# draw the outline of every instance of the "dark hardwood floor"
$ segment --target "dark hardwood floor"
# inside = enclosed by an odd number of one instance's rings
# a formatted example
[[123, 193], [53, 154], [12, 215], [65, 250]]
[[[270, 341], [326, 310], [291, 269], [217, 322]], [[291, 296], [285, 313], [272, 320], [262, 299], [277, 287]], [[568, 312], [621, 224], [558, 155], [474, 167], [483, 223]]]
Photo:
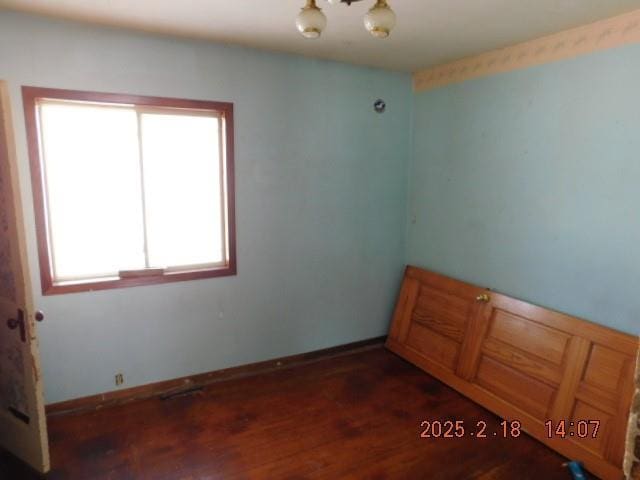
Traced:
[[[214, 384], [195, 394], [165, 400], [151, 399], [91, 412], [49, 418], [53, 468], [47, 479], [172, 480], [265, 479], [271, 480], [334, 479], [526, 479], [567, 480], [571, 475], [561, 466], [565, 459], [524, 434], [517, 439], [492, 435], [500, 430], [498, 418], [381, 347], [371, 350], [263, 375]], [[462, 438], [420, 438], [422, 420], [463, 420], [469, 434], [481, 419], [487, 422], [487, 438], [481, 439], [466, 435]]]

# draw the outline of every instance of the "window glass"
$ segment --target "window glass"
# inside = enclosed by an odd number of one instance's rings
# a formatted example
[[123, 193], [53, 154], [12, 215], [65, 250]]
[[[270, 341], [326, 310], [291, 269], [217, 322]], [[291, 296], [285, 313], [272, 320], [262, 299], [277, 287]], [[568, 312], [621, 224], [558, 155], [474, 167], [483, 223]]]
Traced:
[[222, 198], [219, 132], [219, 119], [211, 116], [143, 113], [140, 121], [141, 129], [148, 253], [150, 266], [166, 267], [217, 264], [225, 262], [223, 235]]
[[52, 251], [52, 263], [54, 278], [59, 281], [117, 275], [118, 270], [141, 268], [145, 266], [140, 177], [136, 113], [133, 109], [54, 102], [40, 104], [41, 146], [43, 151], [50, 240]]

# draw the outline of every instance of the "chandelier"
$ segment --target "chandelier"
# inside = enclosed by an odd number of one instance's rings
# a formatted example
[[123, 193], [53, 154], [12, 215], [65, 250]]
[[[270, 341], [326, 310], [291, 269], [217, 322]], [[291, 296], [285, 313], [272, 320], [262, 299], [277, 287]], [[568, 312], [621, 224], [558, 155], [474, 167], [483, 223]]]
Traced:
[[[364, 17], [364, 24], [366, 29], [375, 37], [380, 38], [384, 38], [388, 37], [396, 22], [396, 16], [385, 0], [376, 0], [375, 4]], [[314, 39], [319, 37], [326, 26], [327, 22], [326, 17], [322, 11], [316, 4], [316, 0], [306, 0], [306, 4], [296, 18], [296, 25], [298, 30], [305, 38]], [[327, 0], [329, 4], [336, 5], [342, 3], [349, 5], [360, 0]]]

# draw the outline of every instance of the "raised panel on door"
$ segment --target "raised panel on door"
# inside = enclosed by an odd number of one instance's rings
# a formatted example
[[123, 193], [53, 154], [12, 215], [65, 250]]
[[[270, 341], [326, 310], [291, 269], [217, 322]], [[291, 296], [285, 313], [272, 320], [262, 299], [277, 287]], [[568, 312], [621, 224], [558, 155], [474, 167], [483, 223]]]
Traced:
[[388, 345], [391, 349], [400, 344], [420, 355], [427, 361], [455, 375], [464, 359], [463, 351], [468, 351], [465, 347], [473, 320], [477, 315], [478, 309], [484, 307], [477, 299], [484, 292], [477, 287], [430, 272], [408, 267], [405, 276], [389, 337]]
[[566, 362], [571, 358], [567, 354], [570, 343], [571, 335], [536, 321], [536, 312], [523, 308], [525, 304], [512, 302], [504, 296], [494, 293], [491, 297], [490, 311], [485, 337], [481, 339], [481, 346], [476, 375], [470, 379], [473, 383], [508, 402], [518, 409], [525, 412], [541, 422], [546, 421], [550, 416], [554, 403], [558, 398], [563, 376], [567, 368]]
[[592, 418], [601, 419], [601, 433], [595, 442], [584, 443], [610, 461], [618, 464], [623, 461], [625, 445], [625, 434], [629, 409], [633, 390], [633, 372], [635, 364], [635, 356], [620, 350], [621, 346], [612, 341], [607, 344], [592, 342], [582, 377], [576, 390], [574, 410], [572, 414], [572, 420], [577, 421], [586, 418]]
[[535, 418], [543, 420], [546, 416], [556, 392], [556, 388], [533, 378], [505, 363], [500, 362], [487, 357], [481, 357], [474, 383], [489, 392], [504, 400], [518, 409], [527, 413]]

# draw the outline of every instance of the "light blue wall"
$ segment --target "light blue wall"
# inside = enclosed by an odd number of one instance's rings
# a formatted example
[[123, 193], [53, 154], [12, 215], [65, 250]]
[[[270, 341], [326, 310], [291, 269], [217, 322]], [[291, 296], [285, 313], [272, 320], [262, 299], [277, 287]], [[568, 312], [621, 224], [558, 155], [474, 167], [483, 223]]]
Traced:
[[[0, 78], [10, 81], [33, 284], [39, 286], [29, 169], [19, 86], [26, 85], [234, 101], [236, 109], [236, 162], [239, 273], [237, 277], [42, 298], [36, 287], [36, 304], [48, 314], [39, 331], [48, 403], [114, 389], [113, 374], [123, 371], [127, 387], [340, 344], [385, 334], [404, 263], [416, 264], [635, 334], [640, 333], [640, 99], [640, 46], [633, 46], [453, 85], [412, 96], [408, 75], [246, 49], [60, 22], [0, 10]], [[371, 104], [380, 96], [390, 106], [384, 115], [373, 114]]]
[[[327, 347], [385, 334], [404, 265], [407, 165], [410, 155], [411, 78], [407, 75], [234, 47], [145, 35], [32, 17], [0, 10], [0, 78], [10, 82], [13, 105], [33, 283], [39, 288], [34, 225], [20, 86], [26, 85], [229, 101], [235, 102], [238, 260], [239, 274], [235, 277], [156, 286], [47, 297], [36, 296], [36, 303], [48, 315], [40, 330], [47, 403], [113, 390], [115, 372], [124, 372], [127, 387]], [[386, 100], [389, 110], [383, 115], [374, 114], [372, 104], [378, 97]]]
[[414, 151], [410, 174], [408, 262], [427, 268], [638, 335], [640, 326], [640, 46], [636, 45], [524, 70], [488, 77], [417, 94], [414, 101]]

